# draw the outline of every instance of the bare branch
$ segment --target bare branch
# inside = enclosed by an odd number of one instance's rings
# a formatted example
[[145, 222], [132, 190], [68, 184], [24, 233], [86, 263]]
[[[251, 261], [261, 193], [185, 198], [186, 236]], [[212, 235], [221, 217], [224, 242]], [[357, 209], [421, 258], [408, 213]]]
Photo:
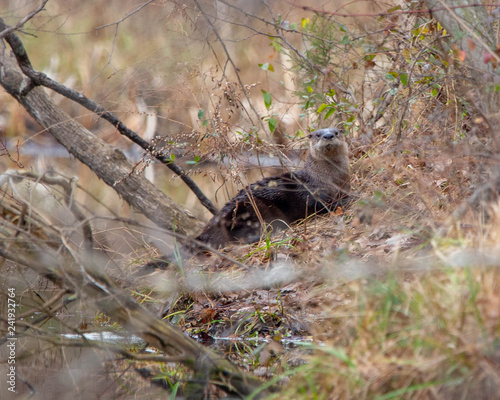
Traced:
[[24, 165], [20, 162], [19, 145], [19, 140], [16, 146], [16, 149], [17, 157], [15, 158], [12, 156], [7, 148], [7, 141], [4, 142], [0, 140], [0, 151], [3, 151], [3, 153], [0, 153], [0, 157], [5, 155], [14, 163], [20, 168], [24, 168]]
[[[125, 125], [114, 115], [95, 102], [88, 98], [84, 95], [53, 80], [43, 73], [33, 69], [32, 65], [22, 43], [18, 36], [13, 33], [7, 33], [5, 39], [11, 47], [18, 63], [22, 71], [31, 81], [17, 95], [21, 97], [25, 96], [36, 86], [43, 86], [53, 90], [71, 100], [76, 102], [110, 123], [122, 134], [145, 150], [179, 176], [193, 192], [204, 206], [213, 214], [217, 213], [217, 209], [196, 184], [179, 166], [173, 163], [170, 158], [165, 155]], [[7, 25], [0, 18], [0, 28], [6, 29]]]
[[9, 27], [4, 26], [2, 29], [3, 29], [0, 33], [0, 39], [4, 38], [5, 37], [21, 27], [27, 22], [33, 18], [36, 15], [43, 10], [48, 0], [43, 0], [36, 9], [31, 12], [24, 17], [20, 22], [13, 26]]
[[157, 224], [167, 229], [175, 229], [181, 233], [196, 234], [198, 223], [195, 218], [180, 207], [150, 182], [134, 174], [130, 174], [132, 167], [122, 152], [92, 134], [52, 102], [42, 88], [34, 88], [23, 95], [19, 94], [26, 83], [12, 57], [6, 54], [1, 61], [2, 67], [2, 74], [0, 78], [0, 84], [14, 97], [18, 100], [33, 118], [53, 136], [72, 154], [82, 162], [90, 167], [96, 175], [113, 188], [131, 205]]
[[198, 1], [199, 0], [194, 0], [194, 2], [208, 24], [216, 36], [222, 47], [227, 58], [227, 62], [231, 64], [236, 75], [241, 88], [252, 110], [257, 117], [260, 125], [264, 132], [267, 132], [264, 125], [247, 92], [245, 89], [245, 86], [238, 72], [238, 68], [234, 62], [224, 42], [216, 28], [206, 12], [201, 6]]
[[64, 192], [66, 204], [74, 216], [76, 220], [80, 222], [82, 226], [84, 241], [84, 248], [88, 250], [92, 248], [93, 238], [92, 228], [89, 220], [84, 214], [78, 205], [74, 201], [73, 196], [76, 182], [75, 179], [68, 180], [62, 177], [56, 176], [51, 176], [46, 173], [40, 175], [30, 172], [18, 171], [16, 174], [17, 177], [24, 177], [32, 179], [36, 181], [50, 185], [56, 185], [61, 187]]
[[152, 354], [143, 354], [133, 353], [121, 347], [110, 344], [104, 344], [100, 341], [87, 339], [84, 333], [80, 333], [81, 339], [66, 337], [62, 338], [48, 337], [41, 337], [40, 339], [59, 347], [64, 346], [69, 347], [88, 348], [92, 348], [118, 354], [127, 359], [145, 362], [143, 361], [168, 363], [181, 363], [185, 361], [185, 356], [168, 356]]
[[140, 11], [145, 7], [152, 3], [155, 0], [150, 0], [144, 3], [134, 10], [128, 13], [120, 19], [117, 21], [94, 28], [96, 31], [107, 27], [115, 25], [119, 25], [119, 24]]

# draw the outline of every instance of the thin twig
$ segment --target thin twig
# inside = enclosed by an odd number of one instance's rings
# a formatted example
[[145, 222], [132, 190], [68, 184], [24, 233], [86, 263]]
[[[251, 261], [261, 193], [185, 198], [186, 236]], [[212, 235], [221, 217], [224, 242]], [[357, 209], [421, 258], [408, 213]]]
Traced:
[[19, 145], [19, 140], [16, 146], [17, 159], [14, 159], [14, 158], [10, 153], [7, 147], [7, 141], [3, 142], [0, 139], [0, 151], [4, 151], [4, 153], [0, 153], [0, 157], [5, 155], [14, 163], [20, 168], [23, 169], [24, 165], [20, 162]]
[[242, 80], [239, 73], [238, 74], [239, 69], [234, 62], [222, 38], [213, 23], [210, 19], [208, 15], [198, 2], [198, 0], [194, 0], [194, 2], [208, 24], [216, 36], [223, 49], [224, 53], [226, 54], [227, 60], [232, 66], [241, 88], [252, 110], [257, 117], [260, 125], [264, 132], [267, 132], [263, 123], [263, 122], [253, 104], [246, 90], [245, 89], [245, 85]]
[[24, 17], [20, 22], [13, 26], [9, 27], [4, 27], [2, 31], [0, 33], [0, 40], [14, 31], [17, 30], [21, 27], [27, 22], [31, 19], [37, 14], [43, 10], [48, 0], [43, 0], [36, 9], [31, 12]]
[[[248, 269], [248, 266], [225, 254], [215, 249], [206, 243], [197, 240], [189, 236], [176, 232], [164, 229], [160, 227], [152, 226], [147, 226], [135, 220], [122, 217], [112, 217], [98, 216], [100, 217], [93, 217], [97, 219], [120, 221], [129, 225], [136, 226], [149, 229], [148, 230], [160, 232], [168, 235], [180, 240], [184, 244], [189, 243], [200, 248], [216, 255], [246, 270]], [[89, 219], [93, 219], [92, 217]]]
[[120, 19], [119, 20], [112, 23], [107, 24], [99, 26], [93, 29], [96, 31], [110, 26], [117, 25], [124, 21], [133, 15], [140, 11], [154, 1], [155, 0], [149, 0], [138, 7], [134, 10], [128, 13]]
[[[118, 21], [100, 26], [93, 29], [96, 32], [101, 29], [115, 25], [115, 29], [111, 46], [111, 49], [109, 53], [107, 61], [97, 73], [90, 81], [87, 86], [88, 87], [93, 84], [93, 83], [101, 74], [105, 70], [107, 66], [111, 66], [111, 60], [114, 53], [115, 46], [118, 35], [118, 29], [120, 24], [127, 19], [140, 11], [155, 0], [149, 0], [134, 10], [128, 13], [120, 19]], [[87, 91], [85, 89], [83, 92]]]
[[53, 176], [49, 176], [45, 173], [41, 175], [41, 176], [31, 172], [19, 172], [19, 176], [24, 176], [33, 179], [37, 182], [41, 182], [50, 185], [58, 185], [64, 190], [66, 204], [75, 217], [82, 225], [84, 244], [84, 248], [88, 250], [92, 248], [93, 242], [93, 233], [92, 228], [87, 218], [80, 208], [74, 201], [73, 196], [76, 185], [75, 179], [68, 180], [62, 177]]

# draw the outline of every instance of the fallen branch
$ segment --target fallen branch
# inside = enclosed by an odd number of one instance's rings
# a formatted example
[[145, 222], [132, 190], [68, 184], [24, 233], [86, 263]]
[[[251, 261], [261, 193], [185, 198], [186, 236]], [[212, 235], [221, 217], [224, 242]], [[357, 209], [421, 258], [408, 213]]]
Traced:
[[129, 204], [159, 226], [169, 230], [174, 229], [180, 233], [194, 235], [198, 230], [199, 222], [146, 179], [131, 173], [132, 165], [121, 151], [105, 142], [91, 133], [52, 102], [41, 87], [35, 87], [23, 94], [23, 90], [30, 84], [22, 75], [13, 57], [5, 53], [0, 59], [1, 72], [0, 79], [0, 85], [20, 103], [35, 120], [74, 156], [89, 167], [101, 179], [115, 190]]
[[4, 33], [5, 39], [12, 49], [17, 62], [23, 73], [30, 80], [16, 95], [21, 98], [26, 96], [35, 86], [44, 86], [62, 95], [67, 98], [76, 102], [110, 123], [122, 134], [138, 145], [154, 157], [165, 165], [182, 179], [193, 192], [204, 206], [213, 214], [217, 214], [217, 209], [196, 184], [180, 167], [172, 162], [170, 158], [166, 156], [152, 145], [122, 123], [120, 119], [106, 110], [101, 106], [84, 95], [53, 80], [43, 73], [35, 70], [32, 66], [27, 53], [21, 41], [17, 35], [11, 32], [9, 28], [0, 17], [0, 28]]
[[[69, 293], [76, 293], [80, 299], [95, 303], [103, 313], [122, 325], [129, 332], [139, 336], [165, 355], [153, 361], [175, 360], [193, 370], [197, 379], [203, 378], [205, 384], [212, 383], [229, 393], [245, 397], [258, 389], [264, 383], [258, 379], [242, 372], [231, 362], [188, 337], [177, 328], [159, 319], [120, 291], [107, 275], [103, 273], [96, 253], [87, 252], [79, 260], [65, 259], [49, 249], [41, 249], [36, 244], [36, 239], [24, 232], [19, 239], [10, 243], [8, 249], [5, 243], [0, 242], [0, 256], [27, 267], [55, 283]], [[273, 389], [265, 389], [258, 394], [261, 396], [269, 395]], [[28, 250], [24, 244], [28, 242], [32, 244]], [[73, 262], [75, 267], [66, 266]], [[126, 356], [125, 352], [120, 352]]]

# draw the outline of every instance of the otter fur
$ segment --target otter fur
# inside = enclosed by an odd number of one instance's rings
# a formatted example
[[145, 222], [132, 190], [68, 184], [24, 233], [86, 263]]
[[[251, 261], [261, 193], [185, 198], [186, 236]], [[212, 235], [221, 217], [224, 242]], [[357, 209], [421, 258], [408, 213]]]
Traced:
[[251, 243], [259, 240], [265, 228], [262, 224], [272, 227], [273, 232], [283, 229], [290, 224], [314, 214], [323, 213], [334, 210], [347, 202], [350, 185], [348, 155], [348, 148], [344, 136], [335, 128], [318, 129], [310, 135], [309, 152], [303, 169], [295, 172], [289, 172], [279, 176], [269, 177], [256, 182], [243, 189], [220, 210], [207, 224], [202, 232], [196, 239], [217, 248], [232, 243]]
[[[339, 206], [344, 206], [349, 202], [350, 181], [347, 144], [343, 135], [335, 128], [315, 130], [309, 137], [309, 150], [306, 162], [302, 170], [260, 180], [243, 189], [222, 208], [207, 224], [200, 235], [196, 239], [215, 248], [223, 247], [232, 243], [251, 243], [259, 240], [266, 226], [270, 226], [273, 233], [285, 228], [290, 224], [312, 215], [334, 210]], [[142, 275], [150, 270], [165, 268], [174, 258], [173, 254], [145, 264], [137, 276]], [[201, 251], [200, 246], [191, 243], [182, 247], [188, 253]]]

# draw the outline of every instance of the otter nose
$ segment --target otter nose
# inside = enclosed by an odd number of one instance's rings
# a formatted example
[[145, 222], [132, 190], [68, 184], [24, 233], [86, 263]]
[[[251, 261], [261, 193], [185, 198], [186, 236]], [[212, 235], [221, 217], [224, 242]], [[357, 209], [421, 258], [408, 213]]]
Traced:
[[322, 138], [325, 139], [331, 139], [337, 136], [338, 136], [339, 132], [338, 130], [334, 128], [329, 128], [331, 129], [325, 129], [322, 135]]

